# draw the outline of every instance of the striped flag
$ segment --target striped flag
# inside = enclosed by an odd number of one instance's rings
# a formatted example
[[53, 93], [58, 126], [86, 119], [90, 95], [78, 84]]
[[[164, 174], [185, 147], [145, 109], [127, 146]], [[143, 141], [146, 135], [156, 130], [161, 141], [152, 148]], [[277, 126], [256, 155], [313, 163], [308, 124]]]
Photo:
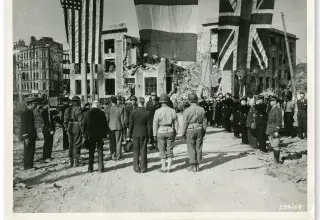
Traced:
[[69, 44], [69, 49], [70, 59], [71, 63], [88, 63], [101, 64], [102, 57], [101, 56], [101, 37], [103, 21], [103, 4], [104, 0], [61, 0], [61, 3], [64, 13], [65, 22], [67, 39]]
[[219, 15], [219, 29], [218, 40], [219, 66], [220, 70], [243, 70], [256, 68], [264, 70], [268, 69], [268, 59], [267, 50], [269, 42], [269, 31], [271, 27], [275, 0], [220, 0]]
[[198, 14], [198, 0], [134, 0], [140, 33], [141, 42], [143, 42], [145, 46], [144, 51], [152, 55], [156, 55], [160, 57], [168, 58], [180, 61], [196, 61], [197, 51], [197, 36]]

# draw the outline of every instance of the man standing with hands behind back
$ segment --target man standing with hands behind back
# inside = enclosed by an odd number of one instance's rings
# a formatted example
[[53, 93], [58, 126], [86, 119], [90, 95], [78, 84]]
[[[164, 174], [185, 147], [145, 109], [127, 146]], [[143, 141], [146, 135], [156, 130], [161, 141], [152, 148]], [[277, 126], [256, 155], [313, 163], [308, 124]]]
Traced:
[[[299, 133], [298, 131], [298, 136], [300, 139], [307, 138], [307, 101], [305, 98], [305, 94], [302, 92], [300, 92], [300, 98], [297, 102], [298, 112], [297, 119], [298, 117], [298, 127]], [[302, 135], [304, 134], [305, 136]]]

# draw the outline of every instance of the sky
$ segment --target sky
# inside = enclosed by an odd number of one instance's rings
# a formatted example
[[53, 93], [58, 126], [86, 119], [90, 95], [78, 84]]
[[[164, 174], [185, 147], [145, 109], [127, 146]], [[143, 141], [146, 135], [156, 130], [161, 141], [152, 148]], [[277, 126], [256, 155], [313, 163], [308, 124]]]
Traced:
[[[64, 44], [65, 48], [67, 45], [65, 27], [62, 9], [60, 4], [60, 0], [13, 0], [13, 41], [20, 39], [24, 39], [28, 45], [30, 41], [30, 37], [34, 36], [38, 39], [45, 36], [52, 37], [56, 41]], [[283, 30], [281, 12], [284, 12], [288, 32], [294, 34], [298, 37], [296, 54], [297, 58], [297, 63], [302, 62], [306, 62], [307, 58], [307, 0], [275, 0], [275, 7], [272, 27]], [[128, 28], [128, 34], [137, 37], [139, 36], [137, 19], [133, 0], [105, 0], [104, 9], [104, 26], [111, 24], [126, 23]], [[198, 30], [201, 31], [201, 25], [208, 18], [218, 18], [219, 4], [219, 0], [199, 0], [199, 23]]]

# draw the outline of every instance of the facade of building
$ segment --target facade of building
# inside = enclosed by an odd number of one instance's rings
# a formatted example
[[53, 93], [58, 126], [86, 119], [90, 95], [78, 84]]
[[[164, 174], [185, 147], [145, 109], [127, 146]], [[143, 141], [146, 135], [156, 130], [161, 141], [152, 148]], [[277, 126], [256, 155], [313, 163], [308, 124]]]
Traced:
[[[256, 78], [255, 80], [257, 84], [257, 92], [260, 93], [267, 89], [271, 89], [278, 93], [280, 89], [287, 86], [291, 79], [290, 71], [285, 42], [285, 37], [283, 31], [271, 28], [269, 34], [270, 34], [269, 47], [267, 52], [269, 67], [266, 71], [259, 70], [254, 74]], [[201, 42], [202, 64], [202, 74], [205, 75], [205, 71], [209, 70], [212, 75], [213, 73], [215, 64], [218, 58], [217, 48], [218, 38], [218, 18], [213, 19], [209, 19], [202, 25]], [[295, 72], [296, 62], [296, 41], [299, 39], [293, 34], [287, 33], [288, 42], [289, 44], [290, 56], [294, 72]], [[234, 82], [233, 78], [236, 77], [234, 72], [234, 77], [224, 77], [228, 80], [222, 80], [222, 92], [234, 92]], [[225, 73], [220, 73], [223, 79]]]
[[[94, 93], [96, 94], [96, 98], [104, 98], [119, 94], [127, 97], [131, 95], [141, 96], [148, 98], [153, 91], [159, 94], [166, 91], [166, 85], [168, 81], [166, 78], [166, 63], [163, 59], [159, 64], [153, 65], [149, 68], [137, 68], [137, 71], [134, 70], [138, 61], [138, 51], [137, 46], [140, 44], [138, 39], [127, 35], [128, 31], [126, 24], [122, 23], [118, 25], [110, 25], [102, 31], [102, 40], [101, 45], [102, 61], [102, 65], [95, 65], [94, 68], [87, 67], [87, 72], [86, 83], [88, 98], [90, 99], [90, 91], [92, 84], [90, 84], [90, 79], [91, 71], [94, 71]], [[70, 71], [70, 96], [78, 95], [83, 98], [84, 94], [83, 90], [84, 86], [83, 81], [84, 79], [77, 64], [70, 64], [74, 67], [74, 71]], [[171, 85], [167, 87], [170, 89]]]
[[43, 37], [38, 40], [34, 37], [32, 37], [28, 47], [22, 39], [14, 43], [13, 54], [14, 71], [13, 82], [13, 93], [15, 97], [21, 92], [23, 96], [39, 96], [43, 94], [54, 96], [62, 92], [62, 73], [63, 45], [53, 40], [53, 38], [47, 37]]
[[70, 65], [69, 52], [65, 50], [63, 53], [63, 89], [64, 93], [69, 94], [70, 92]]

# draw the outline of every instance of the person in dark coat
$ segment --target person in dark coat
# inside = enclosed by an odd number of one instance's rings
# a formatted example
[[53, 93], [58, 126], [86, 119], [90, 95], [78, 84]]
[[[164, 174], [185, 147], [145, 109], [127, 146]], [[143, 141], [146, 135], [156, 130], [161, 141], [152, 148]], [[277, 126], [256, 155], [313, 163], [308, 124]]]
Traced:
[[248, 144], [248, 135], [247, 131], [248, 129], [246, 125], [247, 118], [250, 108], [251, 107], [247, 105], [247, 98], [245, 97], [243, 97], [240, 102], [241, 104], [239, 108], [239, 113], [240, 111], [239, 118], [239, 122], [238, 122], [241, 133], [242, 143], [244, 144]]
[[217, 103], [215, 98], [214, 98], [211, 103], [212, 114], [211, 123], [212, 127], [216, 126], [216, 118], [215, 120], [216, 112], [216, 107]]
[[274, 158], [276, 163], [280, 163], [280, 137], [279, 133], [282, 123], [282, 115], [281, 110], [277, 105], [277, 97], [273, 96], [270, 96], [270, 101], [271, 109], [268, 115], [268, 121], [266, 131], [266, 135], [268, 135], [268, 136], [272, 150], [273, 148]]
[[112, 98], [111, 96], [111, 107], [105, 110], [106, 118], [110, 133], [109, 132], [110, 144], [110, 149], [113, 161], [114, 160], [121, 160], [122, 158], [122, 140], [123, 130], [125, 126], [125, 118], [124, 113], [125, 115], [124, 109], [117, 106], [117, 98], [113, 96]]
[[238, 96], [234, 96], [234, 101], [232, 115], [233, 113], [233, 122], [232, 120], [233, 127], [234, 137], [235, 137], [239, 138], [240, 136], [241, 131], [240, 128], [239, 124], [240, 116], [240, 103], [239, 98]]
[[63, 134], [63, 150], [68, 150], [69, 148], [69, 143], [67, 131], [63, 125], [64, 121], [64, 117], [63, 117], [66, 110], [67, 108], [68, 110], [69, 104], [69, 98], [68, 98], [64, 99], [64, 100], [62, 104], [63, 104], [61, 111], [60, 123], [62, 128]]
[[266, 145], [266, 143], [267, 137], [265, 133], [268, 120], [268, 115], [266, 111], [267, 107], [264, 102], [264, 96], [259, 95], [257, 98], [256, 105], [255, 104], [256, 114], [255, 121], [256, 129], [257, 141], [259, 149], [264, 152], [267, 152]]
[[129, 117], [126, 113], [126, 106], [124, 102], [123, 101], [123, 96], [122, 98], [119, 94], [117, 97], [117, 106], [124, 109], [124, 114], [125, 112], [124, 116], [125, 116], [124, 120], [125, 122], [125, 126], [122, 132], [123, 136], [122, 134], [123, 139], [122, 137], [122, 142], [125, 142], [127, 133], [127, 129], [129, 125], [129, 121], [128, 117]]
[[82, 125], [82, 130], [84, 138], [87, 142], [89, 151], [89, 159], [88, 172], [93, 172], [94, 156], [95, 151], [97, 148], [98, 156], [98, 172], [104, 172], [103, 153], [103, 138], [105, 138], [107, 134], [108, 129], [107, 128], [107, 122], [106, 117], [104, 113], [100, 108], [100, 103], [97, 101], [93, 101], [91, 109], [84, 115], [84, 119]]
[[132, 139], [133, 144], [134, 148], [133, 153], [133, 168], [135, 172], [139, 173], [143, 173], [147, 172], [147, 149], [148, 133], [148, 129], [151, 125], [151, 115], [149, 111], [144, 107], [145, 101], [144, 97], [138, 97], [138, 107], [131, 112], [129, 118], [129, 128], [128, 135], [129, 139]]
[[[155, 112], [159, 107], [159, 104], [157, 100], [157, 96], [155, 92], [151, 93], [151, 101], [149, 100], [146, 104], [146, 109], [150, 112], [151, 120], [153, 121], [154, 116]], [[149, 126], [148, 129], [149, 129], [148, 132], [149, 136], [148, 134], [149, 139], [148, 141], [151, 146], [149, 150], [153, 150], [155, 147], [155, 141], [153, 135], [153, 130], [152, 126]]]
[[207, 113], [208, 111], [207, 116], [208, 126], [213, 126], [213, 102], [210, 98], [207, 102]]
[[43, 127], [42, 131], [44, 139], [43, 150], [43, 161], [45, 161], [48, 159], [53, 159], [52, 156], [53, 141], [55, 132], [55, 119], [54, 121], [55, 116], [57, 113], [58, 112], [50, 108], [50, 121], [49, 118], [49, 106], [48, 100], [44, 100], [42, 103], [43, 106], [41, 112], [41, 117], [43, 121]]
[[217, 97], [216, 102], [215, 120], [216, 125], [217, 127], [221, 127], [222, 110], [222, 103], [220, 97]]
[[304, 96], [306, 95], [302, 92], [300, 94], [300, 98], [297, 102], [298, 112], [297, 116], [298, 122], [298, 136], [300, 139], [307, 138], [307, 101]]
[[284, 114], [284, 134], [289, 137], [289, 136], [293, 137], [293, 125], [294, 121], [295, 105], [293, 101], [292, 102], [292, 97], [289, 95], [287, 95], [284, 99], [284, 104], [283, 108]]
[[27, 108], [21, 113], [20, 118], [21, 116], [20, 134], [22, 139], [24, 143], [23, 160], [24, 171], [33, 168], [34, 162], [35, 146], [37, 138], [38, 138], [36, 129], [35, 124], [35, 120], [33, 110], [36, 108], [37, 104], [37, 99], [35, 98], [26, 98], [25, 103], [26, 101]]
[[256, 112], [254, 105], [255, 105], [255, 100], [256, 99], [253, 98], [249, 99], [249, 103], [250, 109], [248, 114], [246, 123], [248, 138], [249, 145], [254, 148], [258, 147], [257, 146], [256, 135], [255, 129], [256, 130], [254, 126], [255, 126], [254, 120]]
[[75, 95], [72, 99], [72, 105], [65, 111], [64, 118], [64, 126], [68, 133], [69, 141], [69, 149], [70, 167], [77, 166], [79, 166], [79, 160], [81, 152], [82, 140], [81, 124], [83, 120], [83, 112], [80, 106], [81, 102], [80, 97], [76, 96]]
[[233, 100], [231, 98], [231, 94], [229, 93], [226, 94], [226, 98], [223, 102], [222, 115], [222, 121], [223, 127], [224, 127], [226, 131], [231, 132], [231, 121], [230, 119], [232, 114], [233, 104]]

